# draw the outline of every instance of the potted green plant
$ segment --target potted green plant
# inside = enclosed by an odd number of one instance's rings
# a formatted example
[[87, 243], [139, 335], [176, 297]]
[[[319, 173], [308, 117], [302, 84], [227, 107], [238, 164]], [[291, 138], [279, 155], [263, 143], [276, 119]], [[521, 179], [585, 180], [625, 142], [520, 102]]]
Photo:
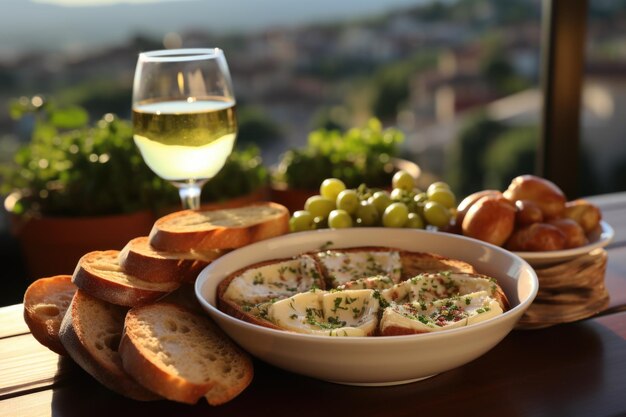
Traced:
[[310, 133], [306, 147], [285, 152], [272, 174], [271, 199], [288, 207], [292, 212], [302, 208], [307, 198], [318, 193], [321, 182], [327, 178], [339, 178], [350, 188], [355, 188], [364, 183], [369, 187], [388, 187], [395, 172], [400, 169], [408, 170], [416, 179], [421, 171], [417, 165], [409, 161], [398, 158], [399, 148], [404, 139], [402, 132], [394, 128], [384, 129], [378, 119], [371, 118], [365, 126], [352, 128], [344, 132], [337, 130], [319, 129]]
[[[0, 174], [1, 179], [0, 194], [5, 196], [5, 208], [9, 215], [11, 227], [20, 244], [30, 278], [54, 274], [71, 273], [79, 257], [91, 250], [120, 249], [132, 238], [148, 234], [156, 218], [169, 209], [178, 209], [179, 200], [176, 189], [170, 184], [156, 176], [144, 163], [133, 141], [131, 123], [109, 114], [91, 125], [84, 109], [77, 107], [58, 108], [53, 102], [22, 100], [11, 104], [12, 117], [32, 120], [32, 140], [17, 151], [12, 164], [1, 167]], [[260, 160], [258, 150], [252, 149], [234, 152], [224, 168], [226, 172], [209, 183], [202, 202], [206, 203], [239, 204], [231, 200], [253, 192], [257, 193], [253, 198], [262, 199], [268, 175]]]

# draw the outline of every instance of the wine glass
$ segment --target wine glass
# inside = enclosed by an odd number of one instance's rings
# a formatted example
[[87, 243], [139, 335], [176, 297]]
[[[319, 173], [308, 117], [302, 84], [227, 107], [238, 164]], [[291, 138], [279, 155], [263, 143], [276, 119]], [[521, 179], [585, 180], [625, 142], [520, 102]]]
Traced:
[[153, 172], [177, 186], [184, 209], [198, 209], [200, 205], [201, 187], [221, 170], [233, 148], [237, 132], [234, 94], [229, 70], [223, 51], [218, 48], [202, 49], [173, 49], [139, 53], [133, 86], [132, 115], [135, 142], [144, 160]]

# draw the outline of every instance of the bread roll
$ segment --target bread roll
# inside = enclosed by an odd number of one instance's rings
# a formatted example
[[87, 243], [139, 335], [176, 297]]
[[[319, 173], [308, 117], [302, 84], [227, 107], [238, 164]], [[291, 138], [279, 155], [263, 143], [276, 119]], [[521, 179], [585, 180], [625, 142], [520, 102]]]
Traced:
[[532, 201], [528, 200], [519, 200], [514, 203], [517, 209], [516, 218], [516, 223], [521, 226], [529, 225], [535, 223], [543, 222], [543, 213], [541, 209], [537, 204]]
[[562, 231], [555, 226], [545, 223], [535, 223], [528, 226], [517, 229], [510, 237], [505, 246], [508, 249], [514, 251], [540, 251], [561, 250], [565, 248], [566, 237]]
[[586, 245], [588, 242], [585, 232], [581, 226], [575, 221], [571, 219], [564, 218], [562, 219], [556, 219], [549, 221], [549, 225], [550, 224], [558, 228], [565, 236], [565, 249], [574, 248]]
[[543, 178], [531, 175], [522, 175], [513, 179], [507, 190], [503, 193], [504, 197], [513, 202], [520, 200], [529, 200], [537, 204], [542, 211], [545, 219], [549, 219], [562, 217], [565, 209], [566, 197], [560, 188], [552, 182]]
[[472, 205], [478, 201], [481, 197], [489, 196], [502, 197], [502, 193], [497, 190], [485, 190], [476, 192], [464, 198], [457, 207], [456, 224], [460, 227], [467, 212]]
[[585, 233], [589, 233], [598, 227], [599, 224], [602, 217], [600, 209], [596, 206], [583, 199], [579, 199], [566, 203], [564, 216], [574, 220], [581, 226]]
[[492, 196], [487, 195], [481, 198], [470, 207], [465, 216], [462, 225], [462, 230], [464, 235], [488, 242], [498, 246], [502, 246], [510, 236], [514, 229], [516, 209], [512, 203], [502, 197]]

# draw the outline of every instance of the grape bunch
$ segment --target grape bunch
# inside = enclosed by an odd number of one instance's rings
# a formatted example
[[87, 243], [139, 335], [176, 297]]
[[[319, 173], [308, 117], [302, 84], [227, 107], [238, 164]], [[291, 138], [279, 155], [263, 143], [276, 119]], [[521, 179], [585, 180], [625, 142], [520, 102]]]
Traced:
[[456, 197], [446, 182], [436, 182], [430, 185], [425, 192], [415, 187], [415, 180], [407, 171], [399, 170], [392, 178], [392, 191], [370, 189], [364, 184], [355, 189], [348, 189], [342, 181], [336, 178], [325, 179], [320, 185], [320, 194], [308, 198], [303, 209], [294, 212], [290, 219], [290, 230], [294, 232], [324, 228], [375, 227], [377, 226], [415, 228], [423, 229], [429, 226], [440, 229], [449, 225], [456, 208]]

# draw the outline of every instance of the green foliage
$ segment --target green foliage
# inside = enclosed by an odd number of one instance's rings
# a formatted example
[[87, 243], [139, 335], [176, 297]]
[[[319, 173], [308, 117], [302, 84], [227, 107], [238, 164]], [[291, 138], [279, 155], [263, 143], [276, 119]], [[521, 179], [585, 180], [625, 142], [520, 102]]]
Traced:
[[535, 172], [535, 166], [536, 152], [539, 142], [539, 137], [540, 133], [538, 127], [523, 127], [519, 128], [513, 128], [504, 132], [495, 138], [493, 143], [486, 152], [484, 160], [485, 173], [484, 188], [489, 189], [496, 189], [503, 190], [507, 188], [511, 180], [517, 176]]
[[221, 201], [251, 193], [264, 187], [267, 187], [269, 182], [269, 173], [267, 169], [263, 164], [259, 148], [253, 145], [250, 145], [242, 149], [239, 149], [231, 154], [225, 165], [213, 179], [209, 180], [203, 188], [201, 197], [203, 202], [214, 202]]
[[484, 156], [492, 143], [504, 131], [505, 126], [488, 118], [485, 114], [480, 113], [473, 116], [466, 121], [450, 150], [450, 156], [446, 176], [450, 185], [458, 195], [467, 195], [484, 188], [484, 175], [485, 171]]
[[371, 119], [364, 128], [353, 128], [344, 132], [320, 129], [310, 133], [307, 148], [286, 151], [279, 164], [275, 179], [280, 182], [284, 182], [291, 188], [317, 189], [323, 179], [332, 177], [341, 179], [349, 188], [354, 188], [363, 183], [373, 186], [380, 186], [390, 183], [393, 168], [390, 162], [390, 158], [398, 154], [398, 146], [404, 139], [403, 134], [398, 130], [393, 128], [383, 129], [379, 119]]
[[[29, 100], [20, 99], [10, 106], [11, 114], [16, 118], [33, 117], [34, 125], [31, 142], [19, 149], [15, 155], [13, 164], [1, 166], [0, 176], [2, 180], [0, 193], [5, 194], [18, 190], [23, 197], [13, 210], [17, 213], [36, 213], [48, 215], [75, 216], [109, 215], [179, 205], [179, 197], [175, 187], [157, 176], [146, 166], [133, 140], [131, 123], [109, 114], [90, 126], [85, 111], [79, 107], [57, 108], [52, 102], [43, 102], [36, 106]], [[212, 181], [202, 200], [212, 201], [245, 194], [266, 183], [268, 175], [260, 160], [258, 149], [252, 148], [231, 155], [222, 173]]]
[[243, 106], [238, 108], [237, 114], [238, 126], [237, 143], [245, 145], [252, 144], [262, 145], [270, 142], [274, 142], [278, 140], [282, 140], [282, 133], [278, 125], [269, 119], [267, 115], [259, 108], [247, 106]]
[[437, 53], [431, 50], [421, 51], [421, 52], [406, 60], [403, 60], [395, 64], [385, 66], [376, 73], [371, 82], [371, 84], [374, 90], [372, 107], [374, 115], [381, 119], [395, 118], [401, 107], [406, 104], [409, 97], [409, 90], [412, 77], [417, 73], [431, 67], [435, 66], [437, 59]]

